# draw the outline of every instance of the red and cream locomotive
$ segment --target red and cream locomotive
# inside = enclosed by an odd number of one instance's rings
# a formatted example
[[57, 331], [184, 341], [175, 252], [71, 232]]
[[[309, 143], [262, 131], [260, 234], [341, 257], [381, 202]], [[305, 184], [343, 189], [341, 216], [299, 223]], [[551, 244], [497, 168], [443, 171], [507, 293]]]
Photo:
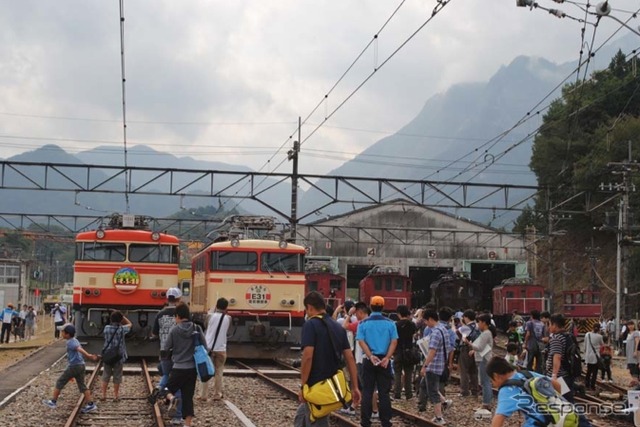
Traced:
[[274, 217], [233, 216], [224, 222], [231, 228], [222, 233], [220, 238], [197, 254], [192, 261], [192, 272], [191, 307], [195, 320], [202, 322], [208, 311], [215, 307], [217, 299], [224, 297], [229, 301], [228, 312], [233, 320], [227, 336], [227, 353], [229, 357], [257, 358], [289, 357], [298, 355], [301, 330], [304, 319], [305, 274], [304, 269], [305, 247], [285, 242], [281, 234], [273, 233], [276, 226]]
[[138, 356], [157, 355], [158, 344], [148, 340], [157, 313], [166, 302], [166, 290], [178, 284], [179, 239], [175, 236], [150, 230], [148, 217], [129, 215], [113, 215], [107, 226], [77, 234], [75, 241], [76, 247], [73, 288], [73, 311], [77, 337], [89, 352], [99, 352], [103, 345], [103, 328], [108, 324], [111, 311], [118, 309], [132, 322], [132, 331], [127, 337], [127, 347], [129, 355]]

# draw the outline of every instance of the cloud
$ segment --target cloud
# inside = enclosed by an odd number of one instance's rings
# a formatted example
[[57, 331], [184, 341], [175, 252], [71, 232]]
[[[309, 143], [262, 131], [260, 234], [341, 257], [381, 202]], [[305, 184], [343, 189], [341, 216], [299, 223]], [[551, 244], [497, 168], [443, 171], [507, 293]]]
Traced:
[[[289, 146], [298, 116], [307, 117], [401, 2], [313, 0], [248, 1], [160, 0], [153, 1], [125, 1], [125, 40], [128, 137], [131, 144], [142, 143], [177, 154], [201, 153], [200, 158], [217, 146], [264, 147]], [[27, 0], [0, 3], [0, 114], [0, 134], [27, 137], [51, 137], [71, 139], [59, 145], [72, 152], [98, 144], [73, 140], [122, 142], [119, 19], [118, 2], [75, 0], [52, 2]], [[343, 127], [394, 132], [411, 120], [429, 98], [458, 82], [485, 80], [518, 55], [537, 55], [558, 62], [578, 59], [581, 23], [556, 19], [542, 11], [516, 8], [513, 1], [453, 0], [383, 67], [332, 117], [328, 124], [304, 144], [311, 148], [357, 153], [380, 139], [381, 133], [348, 131]], [[408, 0], [388, 23], [375, 42], [304, 126], [303, 139], [354, 91], [386, 58], [430, 17], [436, 1]], [[269, 156], [250, 154], [254, 148], [245, 148], [243, 153], [226, 156], [208, 155], [224, 162], [235, 162], [258, 169]], [[300, 161], [305, 173], [323, 173], [340, 164], [339, 160], [308, 159]], [[8, 157], [41, 142], [4, 139], [1, 157]], [[602, 22], [597, 41], [611, 33], [613, 24]], [[49, 119], [38, 116], [91, 119], [99, 121]]]

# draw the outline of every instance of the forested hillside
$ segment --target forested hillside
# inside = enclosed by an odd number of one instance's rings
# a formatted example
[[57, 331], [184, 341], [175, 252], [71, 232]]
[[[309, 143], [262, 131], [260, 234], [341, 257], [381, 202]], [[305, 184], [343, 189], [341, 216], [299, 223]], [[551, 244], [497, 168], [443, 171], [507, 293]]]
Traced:
[[586, 288], [593, 285], [602, 287], [606, 313], [612, 313], [614, 293], [606, 287], [615, 288], [615, 273], [617, 213], [623, 190], [623, 171], [628, 174], [629, 204], [629, 226], [622, 232], [625, 255], [623, 262], [626, 268], [627, 311], [631, 316], [639, 310], [638, 298], [631, 296], [640, 290], [640, 257], [635, 241], [640, 242], [637, 213], [640, 202], [636, 190], [640, 181], [640, 170], [637, 160], [640, 156], [640, 82], [636, 56], [626, 56], [618, 51], [607, 69], [593, 73], [589, 79], [569, 84], [563, 88], [561, 97], [553, 102], [544, 116], [543, 123], [533, 145], [533, 152], [530, 165], [537, 177], [539, 185], [546, 189], [536, 196], [534, 205], [520, 216], [515, 229], [523, 233], [535, 229], [546, 237], [539, 244], [539, 263], [538, 278], [544, 283], [551, 282], [557, 296], [563, 283], [566, 288]]

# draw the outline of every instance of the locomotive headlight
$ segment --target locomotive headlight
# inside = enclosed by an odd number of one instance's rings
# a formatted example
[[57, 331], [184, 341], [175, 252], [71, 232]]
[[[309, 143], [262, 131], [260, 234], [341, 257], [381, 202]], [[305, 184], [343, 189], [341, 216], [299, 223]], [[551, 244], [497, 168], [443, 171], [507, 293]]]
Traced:
[[232, 247], [236, 248], [238, 247], [240, 243], [238, 239], [234, 238], [230, 241]]
[[157, 298], [158, 296], [158, 292], [156, 291], [152, 291], [151, 294], [152, 298]]
[[156, 231], [151, 234], [151, 239], [154, 241], [158, 241], [160, 238], [160, 233]]
[[99, 289], [94, 289], [93, 291], [93, 295], [95, 296], [99, 296], [101, 292]]
[[85, 296], [90, 296], [91, 294], [91, 290], [89, 289], [85, 289], [84, 292]]
[[105, 233], [104, 230], [100, 229], [96, 231], [96, 237], [99, 239], [103, 239], [105, 237]]
[[235, 298], [230, 298], [229, 300], [229, 304], [231, 305], [235, 305], [237, 301], [236, 300]]
[[296, 305], [295, 304], [295, 299], [294, 301], [293, 299], [289, 301], [289, 305], [292, 306]]
[[286, 306], [287, 304], [287, 300], [283, 299], [282, 299], [280, 303], [282, 306]]
[[288, 244], [285, 240], [281, 240], [278, 245], [280, 249], [284, 249], [286, 248]]

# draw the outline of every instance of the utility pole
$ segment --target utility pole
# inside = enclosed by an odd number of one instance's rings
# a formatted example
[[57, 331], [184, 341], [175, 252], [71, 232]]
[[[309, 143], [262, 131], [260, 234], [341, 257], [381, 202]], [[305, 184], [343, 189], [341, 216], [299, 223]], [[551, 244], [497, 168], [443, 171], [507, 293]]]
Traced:
[[[621, 184], [609, 185], [610, 188], [615, 188], [622, 193], [619, 203], [618, 221], [616, 233], [617, 252], [616, 275], [616, 338], [619, 338], [621, 329], [621, 317], [624, 313], [624, 306], [626, 301], [623, 301], [623, 288], [625, 295], [627, 290], [626, 286], [628, 274], [628, 245], [632, 243], [632, 238], [630, 234], [629, 211], [629, 196], [631, 191], [635, 191], [635, 187], [632, 182], [632, 173], [640, 171], [640, 165], [632, 160], [631, 140], [628, 143], [628, 157], [627, 161], [621, 162], [611, 162], [607, 165], [614, 169], [612, 174], [621, 174], [623, 179]], [[606, 186], [602, 183], [601, 187]]]
[[551, 209], [552, 203], [551, 205], [550, 197], [548, 197], [548, 227], [547, 234], [548, 232], [549, 252], [548, 275], [548, 288], [551, 293], [551, 297], [553, 298], [555, 294], [553, 288], [554, 284], [553, 263], [553, 229], [554, 217], [553, 213]]
[[293, 142], [293, 149], [288, 151], [288, 160], [293, 162], [293, 167], [291, 189], [291, 200], [290, 229], [290, 240], [295, 243], [297, 234], [297, 207], [298, 167], [298, 155], [300, 150], [301, 132], [301, 116], [298, 119], [298, 140]]

